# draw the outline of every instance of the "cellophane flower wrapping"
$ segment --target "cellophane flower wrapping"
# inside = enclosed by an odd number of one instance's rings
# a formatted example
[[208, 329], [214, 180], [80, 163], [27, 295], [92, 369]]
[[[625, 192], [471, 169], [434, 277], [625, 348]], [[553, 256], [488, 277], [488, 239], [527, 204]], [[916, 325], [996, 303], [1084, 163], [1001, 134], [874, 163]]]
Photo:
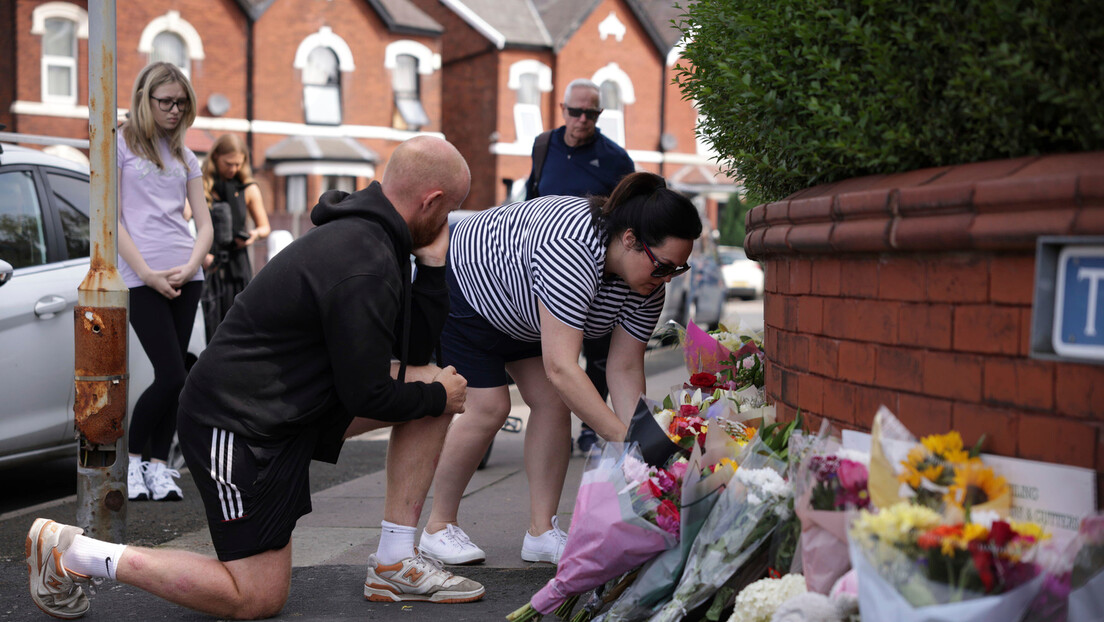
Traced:
[[819, 434], [791, 440], [791, 456], [798, 456], [797, 466], [793, 470], [794, 501], [795, 512], [801, 524], [800, 553], [802, 569], [809, 591], [827, 595], [837, 580], [850, 569], [847, 538], [848, 510], [865, 508], [869, 506], [869, 495], [866, 487], [868, 454], [843, 450], [837, 433], [826, 420]]
[[1038, 526], [1027, 523], [1007, 523], [991, 512], [979, 512], [974, 522], [947, 524], [939, 513], [920, 505], [900, 503], [875, 513], [863, 510], [857, 513], [849, 532], [849, 554], [858, 577], [860, 610], [863, 620], [892, 620], [904, 622], [1018, 622], [1024, 620], [1029, 607], [1040, 593], [1045, 577], [1033, 559], [1035, 545], [1042, 534]]
[[739, 467], [719, 496], [693, 543], [681, 578], [670, 600], [651, 617], [654, 622], [673, 622], [684, 619], [689, 612], [713, 595], [753, 556], [763, 551], [778, 523], [785, 518], [787, 501], [792, 494], [792, 488], [784, 481], [785, 462], [775, 454], [757, 437], [738, 458]]
[[530, 602], [533, 609], [543, 615], [550, 613], [570, 597], [591, 590], [641, 564], [676, 544], [676, 537], [658, 525], [656, 519], [661, 500], [640, 494], [640, 486], [646, 482], [637, 481], [631, 473], [635, 465], [645, 465], [635, 445], [608, 443], [599, 455], [596, 451], [589, 459], [580, 483], [568, 537], [554, 578], [533, 596]]
[[[710, 473], [703, 473], [704, 463], [701, 447], [696, 447], [691, 454], [682, 484], [680, 515], [680, 538], [679, 545], [661, 553], [643, 566], [636, 578], [601, 617], [597, 618], [600, 622], [623, 622], [646, 619], [653, 611], [656, 605], [669, 598], [679, 579], [693, 543], [725, 484], [733, 476], [735, 463], [730, 460], [731, 466], [724, 465]], [[710, 437], [725, 433], [720, 428], [711, 428]]]
[[1104, 514], [1099, 512], [1083, 518], [1074, 547], [1077, 551], [1074, 557], [1071, 572], [1068, 617], [1069, 622], [1097, 622], [1104, 617]]

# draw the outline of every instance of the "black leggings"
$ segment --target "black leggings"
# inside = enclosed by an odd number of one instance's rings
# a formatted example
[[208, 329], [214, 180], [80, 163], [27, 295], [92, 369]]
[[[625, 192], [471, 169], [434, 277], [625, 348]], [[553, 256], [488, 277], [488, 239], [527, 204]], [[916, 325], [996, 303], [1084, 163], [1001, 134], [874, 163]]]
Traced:
[[137, 454], [143, 452], [149, 442], [151, 458], [167, 461], [176, 424], [178, 399], [186, 378], [185, 357], [191, 335], [202, 290], [202, 281], [191, 281], [182, 287], [180, 296], [170, 300], [146, 285], [130, 289], [130, 323], [153, 367], [154, 379], [134, 405], [129, 428], [129, 452]]

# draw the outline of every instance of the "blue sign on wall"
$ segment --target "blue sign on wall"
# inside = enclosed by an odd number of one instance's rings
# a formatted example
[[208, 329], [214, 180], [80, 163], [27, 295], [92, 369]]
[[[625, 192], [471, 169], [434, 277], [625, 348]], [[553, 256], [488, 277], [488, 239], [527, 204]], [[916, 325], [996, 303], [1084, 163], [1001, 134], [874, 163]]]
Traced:
[[1054, 350], [1058, 355], [1104, 360], [1104, 246], [1067, 246], [1060, 251], [1058, 259], [1055, 298], [1054, 320], [1052, 338]]

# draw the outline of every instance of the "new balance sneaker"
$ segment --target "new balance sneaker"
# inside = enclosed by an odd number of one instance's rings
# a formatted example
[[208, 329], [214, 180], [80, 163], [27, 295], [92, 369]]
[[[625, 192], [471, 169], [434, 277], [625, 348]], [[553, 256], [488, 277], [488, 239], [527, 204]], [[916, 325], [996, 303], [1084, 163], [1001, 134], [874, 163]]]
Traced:
[[487, 556], [482, 549], [473, 543], [464, 531], [456, 525], [448, 524], [445, 529], [432, 534], [423, 529], [418, 548], [424, 555], [447, 564], [474, 564], [484, 562]]
[[558, 528], [558, 517], [554, 516], [552, 520], [553, 529], [549, 530], [538, 536], [533, 536], [526, 532], [521, 553], [522, 560], [530, 562], [549, 562], [557, 566], [567, 540], [567, 534]]
[[180, 477], [180, 473], [173, 469], [169, 469], [166, 464], [157, 462], [147, 462], [144, 466], [145, 476], [145, 484], [149, 492], [150, 498], [155, 501], [163, 501], [168, 500], [175, 501], [182, 500], [182, 491], [173, 480]]
[[416, 552], [415, 556], [404, 559], [394, 564], [381, 564], [374, 555], [369, 555], [364, 591], [365, 598], [370, 601], [389, 602], [414, 601], [437, 603], [461, 603], [479, 600], [484, 594], [485, 588], [477, 582], [453, 574], [443, 569], [441, 563]]
[[27, 536], [25, 548], [31, 596], [38, 607], [51, 616], [64, 619], [74, 619], [83, 616], [90, 607], [89, 600], [77, 581], [86, 582], [88, 577], [67, 571], [62, 564], [62, 555], [72, 543], [76, 535], [83, 533], [82, 529], [57, 523], [51, 520], [40, 518], [35, 520]]
[[139, 459], [130, 459], [128, 466], [128, 474], [127, 483], [129, 500], [145, 500], [149, 499], [149, 491], [146, 484], [144, 473], [144, 466], [146, 463]]

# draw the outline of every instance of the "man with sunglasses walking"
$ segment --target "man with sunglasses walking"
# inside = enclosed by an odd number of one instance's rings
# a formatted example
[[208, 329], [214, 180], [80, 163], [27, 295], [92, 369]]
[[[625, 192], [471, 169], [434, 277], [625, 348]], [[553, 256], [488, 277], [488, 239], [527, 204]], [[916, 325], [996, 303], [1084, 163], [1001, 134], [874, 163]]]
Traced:
[[[591, 80], [577, 79], [567, 85], [560, 108], [565, 121], [562, 127], [541, 134], [535, 141], [532, 155], [533, 165], [526, 187], [526, 200], [551, 195], [578, 196], [608, 196], [621, 179], [635, 170], [634, 163], [623, 148], [601, 133], [596, 124], [601, 112], [599, 87]], [[603, 399], [607, 398], [606, 365], [610, 344], [610, 335], [600, 338], [584, 340], [584, 355], [587, 361], [586, 372]], [[597, 434], [584, 423], [577, 442], [578, 448], [585, 454], [597, 441]]]

